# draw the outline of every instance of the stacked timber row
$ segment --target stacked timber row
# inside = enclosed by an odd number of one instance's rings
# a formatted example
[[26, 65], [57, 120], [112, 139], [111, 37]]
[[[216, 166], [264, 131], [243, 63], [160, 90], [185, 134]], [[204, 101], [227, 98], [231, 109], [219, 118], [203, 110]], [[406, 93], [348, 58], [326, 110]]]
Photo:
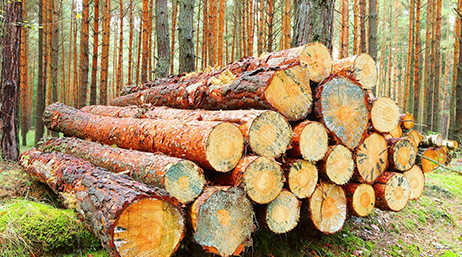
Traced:
[[[257, 58], [249, 57], [214, 70], [173, 76], [125, 88], [121, 96], [112, 100], [110, 106], [88, 106], [79, 110], [57, 103], [47, 106], [43, 120], [50, 130], [62, 132], [68, 137], [45, 140], [34, 149], [22, 155], [22, 163], [27, 172], [50, 186], [87, 221], [87, 226], [100, 237], [104, 245], [113, 256], [140, 256], [145, 255], [170, 256], [178, 246], [184, 231], [184, 220], [188, 220], [193, 238], [205, 251], [223, 256], [238, 255], [251, 244], [252, 233], [257, 227], [266, 228], [276, 233], [286, 233], [295, 228], [300, 220], [308, 220], [322, 233], [331, 234], [341, 230], [348, 215], [363, 217], [369, 215], [375, 207], [390, 211], [401, 211], [409, 200], [418, 199], [424, 188], [425, 159], [418, 159], [422, 137], [413, 127], [412, 114], [401, 115], [395, 101], [386, 97], [374, 97], [370, 91], [377, 82], [377, 69], [371, 57], [366, 53], [333, 62], [324, 45], [314, 43], [265, 55]], [[132, 209], [136, 213], [147, 213], [152, 216], [146, 231], [136, 232], [144, 226], [128, 216]], [[111, 196], [116, 192], [136, 191], [129, 197]], [[430, 137], [421, 143], [433, 145], [440, 139]], [[446, 148], [457, 148], [457, 143], [447, 142]], [[109, 228], [101, 228], [99, 219]], [[151, 208], [160, 211], [153, 214]]]

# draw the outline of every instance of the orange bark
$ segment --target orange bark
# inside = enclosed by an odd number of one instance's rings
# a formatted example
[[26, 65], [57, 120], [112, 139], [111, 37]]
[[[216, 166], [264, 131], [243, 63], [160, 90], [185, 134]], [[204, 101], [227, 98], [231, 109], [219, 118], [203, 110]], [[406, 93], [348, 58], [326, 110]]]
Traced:
[[[172, 26], [171, 33], [172, 37], [171, 44], [171, 60], [175, 60], [174, 59], [175, 45], [176, 25], [177, 19], [178, 1], [176, 0], [175, 0], [172, 3]], [[170, 73], [173, 74], [174, 72], [174, 62], [172, 61], [170, 67]]]
[[219, 15], [218, 28], [218, 52], [217, 61], [218, 66], [222, 66], [223, 64], [223, 53], [224, 35], [225, 19], [225, 15], [226, 1], [224, 0], [219, 0], [219, 6], [218, 11]]

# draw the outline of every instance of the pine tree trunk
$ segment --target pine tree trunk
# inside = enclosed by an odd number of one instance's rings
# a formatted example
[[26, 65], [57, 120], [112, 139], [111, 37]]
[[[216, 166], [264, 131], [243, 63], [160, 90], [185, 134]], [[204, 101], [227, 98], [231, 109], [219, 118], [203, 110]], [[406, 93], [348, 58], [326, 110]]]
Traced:
[[368, 19], [369, 27], [369, 43], [368, 52], [371, 57], [373, 60], [377, 60], [377, 10], [376, 12], [377, 8], [378, 5], [377, 0], [369, 0], [369, 15]]
[[[415, 39], [414, 62], [414, 67], [413, 92], [413, 112], [417, 121], [422, 120], [419, 113], [420, 99], [421, 90], [419, 85], [420, 83], [420, 50], [421, 52], [420, 46], [421, 42], [420, 41], [420, 20], [421, 4], [421, 0], [415, 0], [416, 11], [415, 30]], [[418, 122], [421, 123], [423, 122]]]
[[[33, 95], [29, 95], [30, 87], [28, 79], [28, 57], [29, 49], [28, 45], [29, 39], [29, 32], [26, 28], [21, 31], [21, 40], [20, 63], [20, 93], [21, 115], [21, 127], [22, 145], [25, 146], [27, 145], [27, 134], [30, 127], [30, 123], [29, 121], [30, 117], [29, 108]], [[27, 13], [26, 2], [23, 2], [23, 7], [22, 20], [27, 20]], [[0, 131], [3, 129], [0, 127]], [[1, 136], [2, 132], [0, 132]]]
[[[117, 72], [116, 77], [116, 96], [118, 96], [123, 84], [123, 38], [123, 29], [124, 25], [123, 21], [124, 17], [124, 13], [123, 12], [124, 8], [123, 4], [123, 0], [119, 0], [119, 7], [120, 11], [119, 16], [120, 14], [119, 21], [119, 44], [118, 51], [119, 49], [118, 56]], [[113, 43], [116, 44], [116, 42]]]
[[[128, 12], [129, 18], [129, 40], [128, 59], [128, 82], [127, 82], [129, 85], [132, 84], [132, 75], [133, 51], [133, 40], [134, 26], [133, 7], [133, 0], [130, 0], [129, 5], [129, 14]], [[90, 104], [93, 105], [95, 104]]]
[[[462, 86], [456, 87], [462, 82], [458, 76], [459, 66], [462, 65], [459, 61], [461, 39], [462, 39], [461, 27], [462, 12], [462, 0], [457, 0], [457, 13], [461, 14], [461, 15], [456, 15], [455, 24], [453, 31], [455, 40], [454, 49], [454, 54], [453, 75], [451, 91], [450, 118], [449, 138], [453, 140], [460, 140], [458, 137], [462, 132], [460, 128], [459, 122], [457, 122], [457, 114], [458, 110], [462, 110], [461, 106], [457, 111], [457, 103], [462, 104], [462, 97], [460, 97], [460, 92], [462, 92]], [[462, 117], [462, 113], [459, 117], [459, 121]]]
[[[36, 99], [35, 120], [35, 143], [38, 143], [43, 136], [44, 132], [44, 124], [42, 118], [43, 112], [45, 108], [45, 104], [46, 88], [43, 83], [43, 36], [44, 32], [43, 31], [43, 27], [40, 27], [38, 35], [38, 60], [37, 89]], [[43, 25], [43, 16], [42, 12], [43, 8], [43, 0], [39, 0], [39, 9], [38, 13], [39, 23]]]
[[[193, 36], [194, 28], [194, 8], [195, 0], [180, 0], [180, 5], [179, 30], [179, 73], [187, 73], [191, 72], [195, 70], [195, 56]], [[221, 55], [221, 60], [223, 58]], [[223, 51], [223, 49], [220, 50]]]
[[170, 52], [170, 39], [168, 21], [168, 11], [167, 0], [156, 0], [156, 22], [157, 44], [157, 56], [158, 60], [156, 66], [156, 77], [167, 77], [169, 74], [169, 68], [171, 63]]
[[[148, 25], [149, 2], [152, 0], [143, 0], [142, 3], [142, 20], [143, 18], [142, 25], [143, 23], [142, 30], [142, 42], [139, 42], [140, 44], [142, 43], [142, 52], [141, 75], [141, 83], [143, 83], [147, 81], [147, 77], [148, 57], [148, 37], [152, 35], [148, 34], [148, 29], [149, 23]], [[167, 66], [167, 72], [170, 66], [170, 65]], [[168, 32], [168, 28], [167, 26], [167, 30]]]
[[439, 89], [441, 85], [441, 67], [440, 62], [441, 50], [440, 46], [441, 42], [441, 16], [442, 0], [436, 0], [436, 13], [434, 13], [433, 36], [434, 43], [432, 47], [432, 53], [435, 55], [431, 63], [435, 65], [432, 73], [433, 81], [433, 114], [433, 130], [441, 133], [443, 124], [441, 124], [441, 96], [439, 92]]
[[102, 33], [103, 34], [102, 39], [102, 52], [101, 63], [100, 86], [100, 99], [99, 103], [106, 106], [108, 99], [108, 75], [109, 53], [110, 29], [110, 19], [111, 21], [110, 12], [110, 6], [111, 0], [104, 0], [103, 9]]
[[[453, 131], [454, 135], [458, 136], [457, 139], [460, 140], [460, 135], [462, 135], [462, 129], [459, 122], [456, 121], [462, 121], [462, 45], [459, 41], [459, 53], [457, 63], [457, 76], [455, 82], [452, 82], [456, 85], [454, 87], [455, 89], [453, 93], [455, 97], [454, 101], [455, 109], [455, 120], [457, 125], [455, 125], [456, 129]], [[459, 0], [458, 5], [462, 7], [462, 4]], [[462, 17], [457, 17], [461, 20]], [[462, 8], [459, 8], [459, 10], [462, 10]]]
[[[274, 15], [274, 0], [267, 0], [268, 4], [268, 24], [267, 43], [267, 52], [272, 52], [273, 50], [273, 41], [274, 37], [273, 33], [273, 29], [274, 23], [273, 25]], [[300, 42], [300, 46], [301, 45], [306, 43]]]
[[[92, 64], [91, 82], [90, 87], [90, 105], [94, 105], [96, 104], [97, 92], [97, 82], [98, 60], [98, 56], [99, 38], [98, 40], [99, 34], [99, 4], [100, 0], [94, 0], [94, 12], [93, 35], [93, 41]], [[131, 48], [130, 46], [130, 50], [131, 52]]]
[[87, 93], [88, 82], [89, 60], [89, 0], [84, 0], [82, 3], [82, 21], [80, 39], [81, 40], [80, 45], [80, 80], [81, 88], [79, 93], [80, 95], [79, 99], [78, 108], [81, 108], [86, 105]]
[[[218, 17], [219, 15], [218, 26], [218, 50], [217, 65], [222, 67], [223, 63], [223, 50], [224, 38], [225, 18], [225, 14], [226, 4], [225, 0], [219, 0]], [[193, 14], [193, 10], [191, 10], [190, 14]], [[191, 27], [191, 32], [192, 30], [192, 25]], [[192, 17], [190, 18], [192, 21]], [[193, 16], [194, 15], [189, 15], [192, 16]]]
[[411, 76], [412, 78], [414, 77], [412, 71], [413, 73], [412, 65], [414, 54], [413, 50], [414, 44], [414, 16], [415, 2], [414, 0], [410, 0], [410, 14], [409, 21], [410, 19], [409, 30], [409, 39], [408, 37], [409, 42], [408, 47], [407, 62], [406, 77], [405, 88], [404, 107], [404, 111], [407, 112], [409, 108], [410, 94], [411, 80]]
[[360, 33], [361, 39], [360, 44], [361, 48], [360, 52], [362, 53], [366, 53], [367, 51], [366, 39], [367, 41], [366, 32], [366, 0], [359, 0], [360, 16]]
[[[178, 5], [182, 5], [177, 2], [180, 0], [173, 0], [172, 5], [172, 25], [171, 34], [172, 39], [171, 46], [171, 60], [175, 60], [174, 59], [175, 45], [175, 39], [177, 27], [176, 26], [178, 9]], [[174, 62], [172, 61], [170, 67], [170, 73], [173, 74], [174, 74]], [[181, 57], [179, 59], [181, 62]], [[178, 30], [181, 30], [179, 27]], [[181, 46], [180, 42], [179, 45], [180, 46]], [[181, 73], [181, 71], [178, 72]], [[181, 19], [181, 14], [180, 17]]]
[[340, 59], [345, 58], [349, 56], [348, 52], [349, 50], [349, 0], [342, 0], [342, 28], [341, 32], [342, 38], [341, 46], [338, 59]]

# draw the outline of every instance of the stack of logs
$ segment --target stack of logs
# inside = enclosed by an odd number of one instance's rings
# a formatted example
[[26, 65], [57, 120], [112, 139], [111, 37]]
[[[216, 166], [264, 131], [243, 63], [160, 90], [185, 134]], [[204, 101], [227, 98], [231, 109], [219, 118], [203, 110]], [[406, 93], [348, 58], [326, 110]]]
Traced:
[[[44, 140], [34, 149], [22, 154], [21, 163], [26, 171], [37, 180], [47, 183], [60, 196], [67, 207], [74, 208], [112, 256], [169, 256], [178, 248], [188, 223], [195, 241], [206, 251], [224, 256], [237, 255], [249, 246], [256, 222], [276, 233], [285, 233], [293, 229], [300, 219], [310, 220], [319, 231], [329, 234], [340, 231], [348, 214], [363, 217], [371, 213], [374, 206], [384, 210], [399, 211], [423, 193], [426, 159], [421, 159], [422, 167], [415, 164], [422, 139], [420, 134], [414, 130], [412, 114], [401, 115], [396, 102], [387, 97], [374, 97], [370, 91], [377, 81], [377, 70], [373, 60], [367, 53], [333, 61], [326, 47], [318, 43], [271, 53], [257, 58], [249, 57], [211, 71], [174, 76], [123, 89], [123, 95], [110, 101], [112, 106], [88, 106], [79, 110], [57, 103], [47, 106], [43, 120], [49, 129], [64, 133], [67, 137]], [[309, 215], [299, 212], [304, 205], [309, 206]], [[431, 136], [421, 144], [436, 144]]]

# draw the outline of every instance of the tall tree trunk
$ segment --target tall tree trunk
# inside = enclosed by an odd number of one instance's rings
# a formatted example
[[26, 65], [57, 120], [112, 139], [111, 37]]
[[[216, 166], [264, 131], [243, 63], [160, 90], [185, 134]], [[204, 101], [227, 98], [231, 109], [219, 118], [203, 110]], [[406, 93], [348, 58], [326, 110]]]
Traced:
[[212, 68], [216, 65], [217, 61], [217, 16], [218, 10], [217, 5], [217, 1], [213, 0], [209, 0], [209, 6], [208, 21], [209, 19], [208, 28], [208, 37], [209, 43], [208, 47], [209, 57], [209, 64]]
[[111, 21], [110, 12], [110, 6], [111, 0], [104, 0], [103, 9], [102, 34], [102, 50], [101, 63], [100, 86], [100, 104], [106, 105], [108, 100], [108, 82], [107, 84], [108, 76], [109, 54], [110, 28], [110, 19]]
[[203, 15], [202, 19], [203, 23], [202, 32], [202, 43], [201, 54], [202, 58], [201, 63], [201, 69], [205, 69], [208, 63], [208, 43], [209, 43], [207, 39], [208, 37], [208, 20], [207, 16], [208, 10], [208, 0], [203, 0], [204, 5], [203, 8]]
[[434, 13], [433, 38], [434, 43], [432, 47], [432, 52], [434, 55], [432, 62], [434, 65], [434, 69], [432, 73], [433, 81], [433, 109], [434, 113], [433, 118], [433, 130], [441, 133], [442, 129], [441, 118], [441, 97], [439, 94], [441, 83], [441, 77], [440, 79], [441, 71], [440, 58], [441, 52], [440, 46], [441, 40], [441, 16], [442, 0], [436, 0], [436, 13]]
[[[67, 78], [68, 90], [67, 99], [67, 103], [71, 106], [72, 106], [73, 96], [74, 96], [73, 91], [74, 86], [71, 79], [72, 67], [72, 61], [73, 45], [77, 43], [73, 39], [73, 11], [71, 8], [70, 13], [70, 20], [69, 41], [69, 48], [68, 53], [69, 59], [67, 63], [68, 63], [68, 71]], [[72, 7], [74, 2], [75, 1], [72, 1]]]
[[119, 16], [120, 14], [119, 21], [119, 44], [118, 51], [119, 49], [118, 55], [118, 59], [116, 83], [116, 96], [119, 96], [120, 89], [122, 88], [123, 84], [123, 25], [124, 27], [123, 21], [124, 15], [123, 11], [124, 7], [123, 4], [123, 0], [119, 0], [119, 5], [120, 11]]
[[[399, 92], [393, 96], [392, 97], [392, 98], [397, 100], [399, 102], [397, 103], [401, 103], [401, 98], [400, 100], [401, 94], [399, 93], [400, 91], [399, 82], [397, 78], [398, 72], [398, 58], [399, 54], [398, 47], [398, 18], [400, 15], [400, 4], [399, 0], [395, 0], [395, 15], [393, 15], [394, 19], [394, 45], [393, 58], [394, 60], [391, 65], [393, 66], [393, 81], [392, 79], [393, 86], [393, 90]], [[391, 55], [392, 53], [393, 52], [388, 53]], [[398, 106], [402, 106], [402, 104], [398, 104], [400, 105]]]
[[132, 59], [133, 49], [132, 51], [133, 45], [133, 39], [134, 27], [133, 8], [133, 0], [130, 0], [129, 7], [129, 37], [128, 62], [128, 83], [129, 85], [132, 84]]
[[[177, 28], [176, 27], [177, 18], [178, 6], [178, 0], [173, 0], [172, 5], [172, 27], [171, 31], [172, 35], [171, 48], [171, 59], [172, 61], [170, 67], [170, 73], [173, 74], [174, 74], [174, 64], [173, 59], [174, 61], [175, 43], [175, 37]], [[180, 59], [178, 60], [181, 60], [181, 56]], [[181, 44], [178, 45], [181, 46]]]
[[148, 57], [148, 37], [152, 35], [148, 34], [148, 28], [149, 24], [148, 22], [149, 2], [152, 0], [143, 0], [142, 3], [143, 7], [142, 14], [143, 23], [142, 30], [142, 54], [141, 75], [141, 83], [143, 83], [147, 81], [147, 77]]
[[[53, 17], [52, 15], [53, 11], [53, 0], [47, 0], [45, 6], [47, 7], [44, 9], [46, 20], [45, 18], [46, 22], [44, 26], [46, 28], [45, 53], [45, 59], [44, 61], [46, 69], [44, 73], [46, 77], [45, 81], [46, 81], [45, 85], [47, 88], [46, 101], [46, 105], [52, 104], [53, 90], [53, 85], [49, 82], [51, 82], [51, 77], [52, 73], [51, 68], [52, 41]], [[50, 135], [50, 131], [47, 131], [48, 135]]]
[[363, 53], [367, 52], [366, 41], [366, 0], [359, 0], [360, 16], [360, 52]]
[[[274, 15], [274, 0], [267, 0], [268, 6], [268, 23], [267, 42], [267, 52], [272, 52], [273, 50], [273, 40], [274, 38], [273, 33], [273, 29], [274, 23], [273, 25]], [[297, 28], [299, 28], [298, 25]], [[297, 41], [299, 41], [298, 38]]]
[[414, 14], [415, 4], [414, 0], [410, 0], [410, 8], [409, 27], [408, 48], [407, 60], [406, 77], [405, 87], [404, 108], [404, 112], [407, 112], [409, 108], [410, 94], [411, 80], [411, 76], [413, 79], [413, 70], [412, 63], [414, 55], [413, 49], [414, 45], [414, 39], [413, 41], [414, 33]]
[[[29, 34], [27, 29], [23, 29], [21, 32], [21, 41], [20, 64], [20, 84], [21, 96], [20, 100], [21, 104], [21, 127], [22, 145], [25, 146], [27, 145], [27, 133], [30, 127], [29, 120], [29, 106], [31, 101], [32, 95], [29, 95], [29, 87], [34, 87], [29, 83], [28, 78], [28, 42]], [[23, 2], [23, 7], [22, 20], [27, 20], [27, 13], [26, 2]]]
[[[194, 28], [194, 0], [180, 0], [180, 5], [179, 30], [179, 45], [180, 49], [179, 56], [179, 73], [186, 73], [191, 72], [195, 70], [195, 57], [193, 36]], [[220, 40], [223, 41], [223, 38]], [[223, 49], [220, 50], [223, 51]]]
[[425, 110], [424, 114], [426, 114], [424, 121], [427, 126], [423, 131], [432, 130], [433, 105], [433, 89], [431, 81], [432, 81], [431, 67], [432, 59], [431, 61], [432, 40], [431, 42], [432, 36], [432, 21], [433, 13], [432, 15], [433, 9], [433, 0], [427, 0], [426, 21], [426, 30], [425, 53], [425, 67], [424, 74], [425, 78], [424, 79], [424, 99], [423, 99]]
[[[73, 76], [72, 80], [73, 88], [72, 92], [73, 98], [73, 107], [77, 107], [79, 103], [79, 95], [80, 97], [79, 90], [78, 67], [78, 54], [77, 56], [79, 46], [77, 43], [77, 34], [78, 26], [77, 22], [74, 22], [73, 36], [74, 40], [73, 59]], [[75, 11], [73, 15], [76, 15]]]
[[349, 1], [347, 0], [342, 0], [341, 4], [342, 8], [341, 7], [342, 19], [342, 26], [341, 33], [340, 31], [342, 41], [341, 42], [341, 46], [339, 52], [339, 59], [340, 59], [348, 57], [349, 43]]
[[[450, 119], [450, 123], [449, 138], [453, 140], [460, 140], [460, 138], [456, 138], [461, 134], [460, 123], [457, 121], [460, 121], [462, 117], [462, 82], [461, 77], [459, 77], [460, 66], [462, 65], [462, 62], [460, 62], [460, 53], [462, 34], [461, 28], [462, 12], [462, 0], [458, 0], [457, 5], [457, 10], [455, 27], [453, 31], [455, 40], [454, 54], [453, 77], [451, 96]], [[461, 106], [457, 106], [458, 103]], [[459, 116], [456, 115], [459, 113]]]
[[377, 57], [377, 5], [377, 0], [369, 0], [369, 51], [368, 51], [370, 56], [376, 61]]
[[1, 106], [0, 119], [3, 123], [2, 130], [1, 146], [3, 159], [17, 161], [19, 157], [19, 146], [18, 123], [20, 80], [20, 58], [21, 40], [22, 18], [22, 2], [16, 1], [7, 2], [3, 13], [5, 23], [10, 25], [4, 27], [2, 54], [2, 61], [1, 82], [0, 86], [2, 94], [1, 97]]
[[[460, 122], [462, 119], [462, 53], [462, 45], [459, 41], [459, 54], [457, 62], [458, 63], [457, 68], [457, 78], [454, 83], [455, 85], [455, 90], [453, 93], [455, 97], [454, 96], [456, 110], [455, 111], [455, 121], [457, 121], [455, 128], [453, 131], [453, 135], [458, 141], [462, 140], [461, 136], [462, 134], [462, 126], [460, 126]], [[458, 5], [460, 8], [462, 5], [461, 0], [458, 1]], [[457, 17], [458, 19], [462, 18], [459, 12], [459, 17]], [[461, 8], [457, 9], [461, 10]]]
[[140, 20], [138, 28], [138, 47], [137, 51], [136, 68], [136, 84], [139, 84], [140, 74], [141, 59], [141, 55], [142, 47], [141, 49], [142, 43], [142, 37], [143, 31], [142, 26], [143, 28], [143, 24], [142, 13], [140, 19]]
[[96, 104], [97, 86], [97, 82], [98, 60], [98, 54], [99, 38], [98, 40], [99, 34], [99, 1], [101, 0], [94, 0], [94, 12], [93, 35], [93, 41], [92, 64], [91, 82], [90, 87], [90, 105], [94, 105]]
[[78, 106], [80, 108], [86, 105], [87, 94], [89, 65], [89, 0], [83, 0], [82, 5], [82, 20], [80, 41], [81, 43], [80, 52], [80, 80], [81, 88], [79, 93], [80, 95]]
[[46, 89], [43, 82], [43, 38], [44, 30], [42, 25], [43, 23], [43, 0], [39, 0], [39, 8], [38, 15], [39, 21], [40, 27], [39, 25], [38, 42], [38, 64], [37, 93], [36, 97], [35, 128], [35, 143], [39, 142], [43, 136], [44, 132], [44, 124], [42, 118], [45, 107], [45, 103]]
[[420, 20], [421, 4], [421, 0], [415, 0], [416, 11], [415, 30], [415, 39], [414, 62], [414, 79], [413, 83], [414, 85], [413, 89], [414, 93], [413, 112], [415, 120], [419, 123], [421, 123], [421, 117], [419, 113], [420, 95], [420, 89], [419, 85], [420, 81], [420, 44], [421, 44], [420, 39]]
[[[219, 14], [218, 27], [218, 51], [217, 62], [218, 66], [222, 66], [223, 64], [223, 51], [224, 37], [225, 17], [226, 1], [224, 0], [219, 0], [219, 6], [218, 10]], [[192, 15], [193, 16], [193, 10], [191, 13]], [[191, 16], [191, 21], [193, 18], [193, 17], [192, 18]], [[183, 16], [182, 19], [184, 18]]]
[[[52, 27], [51, 34], [51, 54], [50, 71], [51, 73], [50, 80], [52, 91], [52, 102], [58, 102], [58, 86], [59, 64], [59, 23], [58, 21], [60, 16], [60, 12], [61, 12], [58, 0], [53, 0], [49, 3], [52, 10], [52, 20], [54, 20]], [[56, 137], [60, 135], [55, 132], [52, 132], [52, 136]]]
[[165, 77], [169, 75], [169, 69], [171, 61], [170, 54], [170, 41], [168, 21], [168, 11], [167, 0], [156, 0], [156, 22], [157, 44], [157, 53], [158, 61], [156, 65], [156, 77]]

